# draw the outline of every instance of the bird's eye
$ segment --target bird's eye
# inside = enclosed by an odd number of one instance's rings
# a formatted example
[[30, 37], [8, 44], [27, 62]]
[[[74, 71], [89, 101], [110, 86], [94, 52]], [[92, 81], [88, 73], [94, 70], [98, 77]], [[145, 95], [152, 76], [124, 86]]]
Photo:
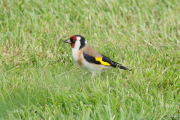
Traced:
[[76, 42], [76, 40], [70, 39], [71, 42], [74, 43]]

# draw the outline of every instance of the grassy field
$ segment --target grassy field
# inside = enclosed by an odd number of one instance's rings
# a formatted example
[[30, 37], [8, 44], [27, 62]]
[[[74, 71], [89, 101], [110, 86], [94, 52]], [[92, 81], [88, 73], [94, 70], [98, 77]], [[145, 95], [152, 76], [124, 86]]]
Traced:
[[[81, 0], [1, 0], [0, 3], [0, 119], [7, 119], [11, 120], [16, 119], [77, 119], [90, 120], [88, 119], [105, 120], [130, 120], [148, 120], [167, 119], [180, 120], [180, 6], [179, 0]], [[89, 44], [98, 51], [132, 70], [131, 72], [118, 69], [113, 69], [102, 72], [93, 79], [91, 79], [91, 74], [88, 72], [79, 68], [75, 63], [72, 58], [70, 45], [64, 44], [61, 42], [74, 34], [78, 34], [84, 36]]]

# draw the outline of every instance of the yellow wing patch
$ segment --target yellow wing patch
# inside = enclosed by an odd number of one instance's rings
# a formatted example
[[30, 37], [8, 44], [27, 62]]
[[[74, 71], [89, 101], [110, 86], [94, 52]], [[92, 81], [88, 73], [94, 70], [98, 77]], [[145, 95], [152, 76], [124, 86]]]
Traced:
[[100, 62], [102, 66], [103, 65], [109, 66], [111, 65], [107, 62], [105, 62], [101, 59], [103, 58], [97, 57], [95, 57], [95, 60]]

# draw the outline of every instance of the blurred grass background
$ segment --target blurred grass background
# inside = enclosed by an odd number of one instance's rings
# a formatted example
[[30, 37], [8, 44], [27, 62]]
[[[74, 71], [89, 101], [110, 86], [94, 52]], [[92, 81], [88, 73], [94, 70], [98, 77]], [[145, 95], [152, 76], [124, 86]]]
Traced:
[[[106, 120], [119, 119], [132, 119], [136, 120], [141, 119], [172, 119], [179, 120], [180, 114], [180, 31], [180, 0], [84, 0], [1, 0], [0, 3], [0, 97], [0, 119], [99, 119]], [[70, 46], [62, 43], [63, 40], [75, 34], [79, 34], [85, 37], [88, 43], [99, 52], [124, 65], [134, 71], [130, 72], [117, 69], [108, 70], [97, 75], [95, 79], [91, 80], [91, 74], [79, 68], [72, 59]]]

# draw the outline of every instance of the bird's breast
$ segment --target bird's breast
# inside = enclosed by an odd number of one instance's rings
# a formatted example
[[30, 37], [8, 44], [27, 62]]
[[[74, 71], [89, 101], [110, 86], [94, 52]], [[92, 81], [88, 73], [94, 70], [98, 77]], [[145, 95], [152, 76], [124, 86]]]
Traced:
[[78, 65], [83, 66], [83, 59], [82, 52], [83, 51], [79, 50], [72, 49], [72, 54], [73, 58]]

